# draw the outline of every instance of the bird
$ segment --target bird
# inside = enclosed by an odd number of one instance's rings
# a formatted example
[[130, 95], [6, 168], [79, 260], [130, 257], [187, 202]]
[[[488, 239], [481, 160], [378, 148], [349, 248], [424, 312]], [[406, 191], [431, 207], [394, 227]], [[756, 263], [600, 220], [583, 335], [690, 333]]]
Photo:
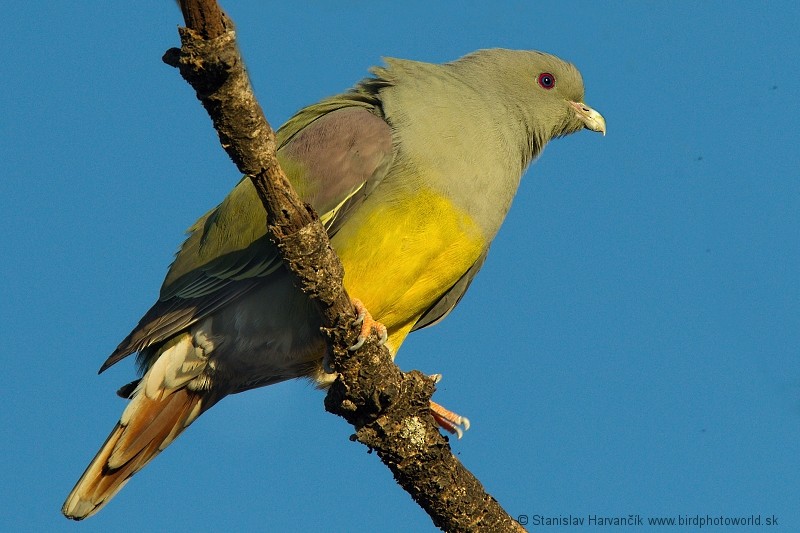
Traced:
[[[299, 196], [318, 212], [344, 268], [344, 284], [367, 328], [378, 328], [393, 358], [409, 333], [438, 323], [457, 305], [481, 267], [516, 193], [523, 174], [549, 141], [585, 129], [606, 135], [605, 117], [584, 103], [584, 84], [580, 73], [573, 64], [542, 51], [495, 49], [478, 50], [453, 61], [437, 64], [388, 57], [350, 90], [301, 109], [276, 132], [278, 160]], [[251, 180], [243, 178], [223, 201], [191, 226], [168, 271], [157, 301], [102, 365], [100, 373], [135, 352], [141, 377], [117, 391], [129, 401], [112, 431], [67, 498], [61, 512], [70, 519], [81, 520], [98, 512], [124, 485], [204, 412], [228, 395], [296, 378], [307, 378], [323, 389], [336, 379], [324, 363], [326, 352], [319, 316], [310, 300], [295, 286], [266, 230], [266, 215]], [[443, 426], [450, 431], [466, 420], [443, 411]]]

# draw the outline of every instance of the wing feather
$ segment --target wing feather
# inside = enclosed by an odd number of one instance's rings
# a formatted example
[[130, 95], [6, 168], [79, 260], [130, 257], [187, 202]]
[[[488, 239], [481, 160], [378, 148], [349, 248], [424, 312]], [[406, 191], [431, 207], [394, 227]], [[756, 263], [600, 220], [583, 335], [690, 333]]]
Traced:
[[[266, 234], [266, 215], [250, 179], [243, 178], [221, 204], [202, 217], [190, 228], [188, 237], [179, 250], [162, 286], [159, 299], [100, 368], [101, 372], [130, 354], [165, 340], [241, 297], [282, 266], [277, 250]], [[329, 232], [333, 234], [340, 225], [386, 175], [393, 158], [393, 140], [391, 127], [384, 120], [376, 91], [382, 86], [377, 80], [367, 80], [348, 93], [322, 101], [301, 111], [286, 123], [277, 133], [279, 161], [299, 195], [319, 212]], [[144, 370], [152, 362], [144, 360]]]
[[488, 253], [488, 247], [484, 252], [466, 273], [446, 292], [437, 300], [415, 324], [411, 330], [413, 332], [436, 324], [442, 320], [454, 309], [466, 292], [472, 281], [483, 265]]

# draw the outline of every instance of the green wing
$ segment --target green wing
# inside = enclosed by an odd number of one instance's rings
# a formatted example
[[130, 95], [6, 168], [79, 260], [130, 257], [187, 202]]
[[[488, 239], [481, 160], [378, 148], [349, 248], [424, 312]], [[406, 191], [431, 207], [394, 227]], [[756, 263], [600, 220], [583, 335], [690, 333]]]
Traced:
[[[172, 336], [246, 294], [282, 266], [276, 249], [266, 234], [266, 215], [250, 179], [244, 177], [221, 204], [202, 217], [190, 228], [188, 237], [179, 250], [162, 286], [159, 299], [100, 368], [101, 372], [133, 352], [145, 350], [142, 354], [145, 366], [157, 347]], [[368, 79], [348, 93], [327, 99], [301, 110], [277, 132], [278, 157], [283, 168], [301, 198], [315, 207], [331, 235], [386, 174], [393, 158], [392, 134], [390, 126], [383, 119], [378, 92], [386, 83], [379, 79]]]

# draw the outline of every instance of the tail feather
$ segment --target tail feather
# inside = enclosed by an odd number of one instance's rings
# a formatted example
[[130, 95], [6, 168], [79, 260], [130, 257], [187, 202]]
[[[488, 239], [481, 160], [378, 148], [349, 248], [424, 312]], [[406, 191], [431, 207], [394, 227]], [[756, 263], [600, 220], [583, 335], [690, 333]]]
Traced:
[[164, 391], [154, 399], [149, 397], [141, 390], [137, 393], [121, 418], [64, 503], [62, 511], [69, 519], [81, 520], [99, 511], [127, 482], [134, 475], [165, 448], [212, 403], [207, 396], [184, 388], [171, 391]]
[[126, 429], [115, 444], [108, 459], [108, 466], [113, 469], [120, 468], [153, 444], [158, 443], [158, 451], [162, 450], [168, 446], [174, 439], [196, 416], [190, 416], [196, 407], [200, 406], [199, 396], [184, 389], [168, 395], [161, 402], [151, 400], [142, 394], [143, 405], [138, 405], [136, 416], [132, 417], [126, 425]]
[[62, 511], [69, 519], [81, 520], [97, 512], [124, 486], [127, 481], [165, 448], [204, 411], [211, 407], [222, 395], [209, 390], [197, 391], [187, 386], [205, 370], [208, 359], [206, 354], [213, 349], [213, 345], [201, 331], [196, 334], [184, 333], [165, 343], [141, 380], [124, 387], [126, 393], [132, 392], [130, 402], [122, 414], [119, 421], [64, 503]]

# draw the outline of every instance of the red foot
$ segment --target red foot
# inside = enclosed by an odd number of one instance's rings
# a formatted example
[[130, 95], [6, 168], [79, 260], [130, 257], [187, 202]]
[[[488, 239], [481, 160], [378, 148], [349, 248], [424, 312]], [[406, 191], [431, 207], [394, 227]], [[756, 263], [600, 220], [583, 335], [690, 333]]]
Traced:
[[458, 440], [462, 438], [464, 432], [470, 428], [470, 423], [469, 419], [453, 412], [430, 400], [430, 407], [431, 413], [438, 425], [450, 433], [457, 435]]
[[387, 328], [381, 323], [373, 319], [363, 303], [358, 298], [351, 298], [353, 305], [358, 316], [352, 325], [361, 325], [360, 333], [355, 344], [348, 349], [351, 351], [356, 351], [363, 345], [373, 328], [379, 336], [379, 345], [383, 345], [387, 341], [388, 337]]

